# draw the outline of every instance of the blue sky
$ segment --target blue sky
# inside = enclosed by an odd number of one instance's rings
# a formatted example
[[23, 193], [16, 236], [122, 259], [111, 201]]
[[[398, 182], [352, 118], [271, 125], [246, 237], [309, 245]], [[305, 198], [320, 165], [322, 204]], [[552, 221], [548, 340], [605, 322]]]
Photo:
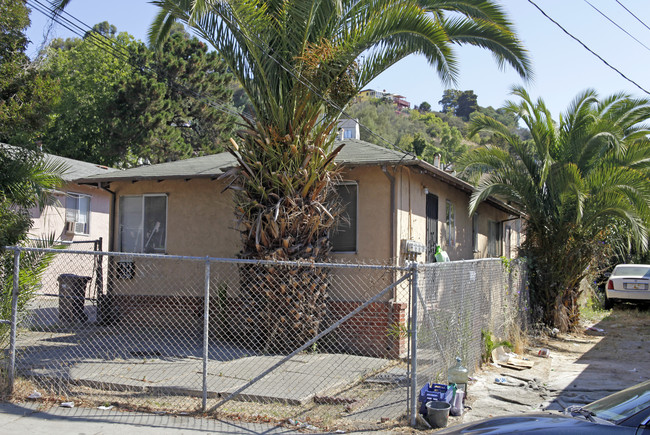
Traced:
[[[523, 85], [535, 97], [542, 97], [556, 119], [567, 108], [573, 98], [584, 89], [593, 88], [602, 96], [621, 91], [640, 97], [650, 97], [604, 64], [546, 18], [526, 0], [501, 0], [503, 5], [530, 55], [533, 63], [534, 79], [526, 84], [510, 69], [501, 70], [489, 54], [473, 47], [461, 47], [457, 49], [461, 74], [456, 86], [444, 86], [433, 69], [420, 57], [412, 56], [395, 65], [371, 83], [369, 87], [403, 95], [413, 104], [429, 101], [434, 110], [439, 110], [438, 102], [447, 87], [475, 91], [481, 106], [499, 107], [509, 98], [509, 90], [514, 85]], [[650, 48], [650, 31], [613, 0], [568, 0], [534, 0], [545, 12], [607, 61], [645, 89], [650, 91]], [[146, 40], [147, 30], [157, 9], [143, 0], [72, 0], [66, 11], [89, 26], [105, 20], [141, 40]], [[31, 15], [32, 23], [27, 36], [35, 43], [27, 50], [32, 56], [43, 41], [49, 23], [39, 12], [33, 11]], [[618, 0], [646, 24], [650, 27], [650, 8], [647, 0]], [[73, 34], [57, 24], [49, 30], [49, 37], [69, 37]], [[639, 44], [592, 8], [589, 3], [600, 10], [644, 44]]]

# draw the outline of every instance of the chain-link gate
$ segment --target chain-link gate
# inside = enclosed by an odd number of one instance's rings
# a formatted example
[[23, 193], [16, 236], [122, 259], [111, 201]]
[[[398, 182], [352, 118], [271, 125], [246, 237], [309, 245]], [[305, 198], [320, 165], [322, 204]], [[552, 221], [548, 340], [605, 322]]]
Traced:
[[[178, 413], [203, 411], [222, 416], [234, 415], [279, 422], [308, 417], [312, 424], [330, 426], [345, 421], [345, 425], [406, 417], [414, 423], [418, 388], [445, 375], [450, 361], [458, 354], [475, 367], [481, 355], [481, 329], [499, 330], [523, 300], [524, 278], [517, 278], [497, 260], [397, 266], [247, 261], [243, 260], [74, 250], [64, 249], [8, 248], [4, 255], [3, 295], [10, 308], [1, 316], [10, 322], [0, 325], [1, 337], [9, 341], [4, 367], [12, 386], [15, 373], [28, 387], [89, 405], [114, 404], [130, 409]], [[417, 318], [414, 329], [409, 319]]]

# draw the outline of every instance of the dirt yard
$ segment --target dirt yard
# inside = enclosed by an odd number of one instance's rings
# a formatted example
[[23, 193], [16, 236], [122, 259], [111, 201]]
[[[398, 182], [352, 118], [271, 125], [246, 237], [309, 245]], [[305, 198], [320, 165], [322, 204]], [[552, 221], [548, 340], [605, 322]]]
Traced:
[[[585, 404], [650, 378], [650, 308], [624, 305], [615, 307], [612, 311], [585, 312], [584, 330], [578, 334], [559, 334], [555, 337], [538, 337], [530, 339], [524, 357], [535, 363], [532, 368], [519, 371], [502, 367], [487, 365], [473, 377], [466, 403], [472, 409], [467, 409], [462, 417], [450, 417], [449, 426], [504, 414], [548, 410], [560, 410], [575, 404]], [[551, 352], [548, 358], [538, 357], [538, 351], [544, 347]], [[496, 378], [506, 378], [506, 384], [495, 383]]]

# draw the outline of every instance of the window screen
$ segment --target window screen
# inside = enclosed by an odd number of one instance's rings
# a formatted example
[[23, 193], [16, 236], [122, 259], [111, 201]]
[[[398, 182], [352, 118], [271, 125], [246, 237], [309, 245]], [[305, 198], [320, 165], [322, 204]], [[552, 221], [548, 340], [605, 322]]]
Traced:
[[447, 232], [446, 236], [447, 246], [450, 247], [454, 247], [455, 243], [455, 215], [454, 206], [451, 201], [447, 200], [446, 203], [446, 226]]
[[[72, 193], [68, 193], [66, 197], [66, 222], [75, 222], [83, 225], [83, 229], [82, 234], [89, 234], [90, 206], [90, 196]], [[78, 226], [74, 227], [78, 229]]]
[[488, 256], [492, 257], [496, 257], [501, 256], [501, 227], [499, 223], [494, 221], [490, 221], [488, 225]]
[[335, 187], [338, 194], [340, 202], [343, 207], [342, 215], [337, 228], [333, 232], [331, 239], [334, 252], [356, 252], [357, 248], [357, 201], [358, 185], [350, 183], [349, 184], [340, 184]]
[[122, 252], [166, 253], [166, 233], [167, 199], [166, 195], [145, 195], [143, 196], [124, 196], [120, 198], [120, 247]]

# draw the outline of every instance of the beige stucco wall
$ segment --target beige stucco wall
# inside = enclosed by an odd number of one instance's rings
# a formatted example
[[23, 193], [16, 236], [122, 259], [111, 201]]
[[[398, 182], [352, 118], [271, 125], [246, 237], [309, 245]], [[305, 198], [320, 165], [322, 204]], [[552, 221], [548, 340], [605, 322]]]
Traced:
[[198, 178], [186, 180], [172, 180], [111, 183], [111, 189], [116, 193], [116, 209], [114, 226], [115, 250], [120, 252], [119, 239], [119, 209], [121, 196], [151, 194], [166, 194], [168, 199], [166, 254], [188, 256], [205, 256], [233, 258], [239, 250], [239, 234], [234, 230], [235, 222], [231, 191], [222, 192], [225, 186], [222, 181]]
[[[108, 251], [110, 212], [112, 198], [110, 193], [96, 187], [69, 183], [62, 188], [61, 192], [77, 193], [91, 196], [90, 205], [89, 234], [75, 234], [67, 233], [65, 229], [66, 199], [64, 193], [56, 194], [56, 203], [47, 207], [41, 211], [37, 209], [30, 210], [33, 226], [29, 237], [37, 239], [47, 239], [52, 233], [59, 242], [76, 242], [68, 246], [68, 250], [90, 251], [94, 249], [94, 243], [89, 243], [102, 237], [102, 249]], [[58, 276], [62, 274], [74, 274], [84, 276], [92, 276], [94, 272], [94, 257], [86, 255], [68, 255], [64, 254], [55, 256], [43, 275], [41, 281], [40, 293], [58, 295]], [[89, 286], [88, 291], [92, 291]]]
[[[356, 183], [358, 187], [357, 252], [333, 253], [333, 260], [351, 263], [403, 264], [404, 257], [400, 250], [400, 243], [404, 238], [426, 244], [426, 204], [425, 189], [438, 196], [439, 204], [438, 234], [439, 242], [445, 240], [446, 231], [445, 218], [446, 201], [450, 200], [455, 205], [456, 241], [453, 246], [442, 245], [452, 260], [479, 258], [487, 256], [487, 233], [489, 220], [503, 221], [509, 218], [508, 214], [486, 203], [479, 206], [479, 252], [472, 252], [472, 220], [468, 213], [469, 194], [444, 182], [417, 168], [383, 168], [376, 166], [347, 167], [343, 175], [343, 181]], [[119, 252], [119, 200], [120, 196], [165, 193], [168, 198], [166, 253], [170, 255], [235, 258], [240, 248], [240, 236], [236, 229], [231, 191], [222, 192], [225, 184], [220, 180], [191, 179], [183, 180], [145, 181], [112, 183], [111, 188], [116, 194], [114, 249]], [[200, 295], [203, 290], [203, 263], [172, 260], [148, 260], [136, 259], [135, 279], [117, 281], [114, 291], [125, 294], [165, 294]], [[365, 284], [357, 271], [338, 271], [336, 280], [342, 284], [333, 286], [332, 298], [340, 300], [363, 300], [391, 283], [395, 276], [387, 272], [377, 279], [372, 289]], [[237, 270], [235, 266], [221, 266], [221, 271], [213, 270], [215, 279], [228, 285], [230, 296], [238, 293]], [[391, 211], [391, 177], [394, 181], [395, 213]], [[402, 299], [392, 292], [385, 299]], [[425, 261], [425, 256], [420, 254], [419, 261]], [[512, 239], [516, 237], [513, 223]]]
[[42, 211], [35, 209], [30, 211], [32, 217], [33, 225], [30, 236], [34, 238], [45, 238], [53, 232], [57, 240], [66, 241], [85, 241], [96, 240], [101, 236], [105, 242], [109, 237], [109, 228], [111, 197], [109, 193], [96, 187], [69, 183], [60, 190], [65, 192], [82, 194], [91, 196], [90, 206], [91, 210], [89, 226], [89, 234], [67, 234], [65, 230], [65, 223], [66, 199], [64, 193], [56, 194], [57, 204], [48, 206]]
[[[111, 182], [111, 189], [116, 193], [116, 207], [114, 225], [114, 251], [121, 251], [119, 240], [120, 197], [132, 195], [155, 194], [167, 194], [167, 217], [166, 254], [177, 256], [235, 258], [240, 248], [239, 234], [235, 229], [235, 221], [231, 191], [222, 192], [225, 186], [223, 181], [197, 178], [186, 180], [174, 180], [126, 182]], [[111, 267], [113, 274], [111, 282], [113, 293], [122, 294], [197, 296], [202, 295], [204, 287], [204, 262], [166, 259], [150, 259], [136, 258], [132, 260], [126, 254], [115, 261], [134, 261], [134, 279], [121, 279], [116, 277], [116, 267]], [[237, 288], [235, 280], [236, 274], [232, 272], [213, 270], [214, 283], [233, 280], [229, 287], [232, 291]]]
[[345, 261], [370, 263], [385, 262], [392, 257], [390, 240], [391, 226], [390, 196], [391, 192], [389, 178], [382, 172], [381, 168], [374, 166], [363, 166], [349, 169], [343, 173], [343, 182], [356, 182], [358, 187], [357, 240], [357, 253], [334, 253], [333, 257], [338, 260]]
[[[472, 248], [472, 219], [469, 213], [469, 206], [470, 194], [415, 168], [409, 168], [405, 167], [400, 170], [397, 176], [399, 180], [398, 211], [398, 227], [399, 239], [407, 239], [426, 244], [426, 188], [430, 194], [438, 195], [438, 242], [447, 253], [452, 261], [487, 257], [488, 235], [488, 221], [502, 222], [515, 217], [485, 202], [479, 205], [479, 226], [478, 249], [475, 253]], [[446, 223], [446, 210], [447, 200], [453, 204], [455, 213], [455, 244], [447, 244], [448, 229]], [[511, 258], [516, 255], [516, 224], [511, 220]], [[421, 254], [417, 261], [425, 261], [425, 255]], [[501, 250], [505, 254], [505, 242]]]

